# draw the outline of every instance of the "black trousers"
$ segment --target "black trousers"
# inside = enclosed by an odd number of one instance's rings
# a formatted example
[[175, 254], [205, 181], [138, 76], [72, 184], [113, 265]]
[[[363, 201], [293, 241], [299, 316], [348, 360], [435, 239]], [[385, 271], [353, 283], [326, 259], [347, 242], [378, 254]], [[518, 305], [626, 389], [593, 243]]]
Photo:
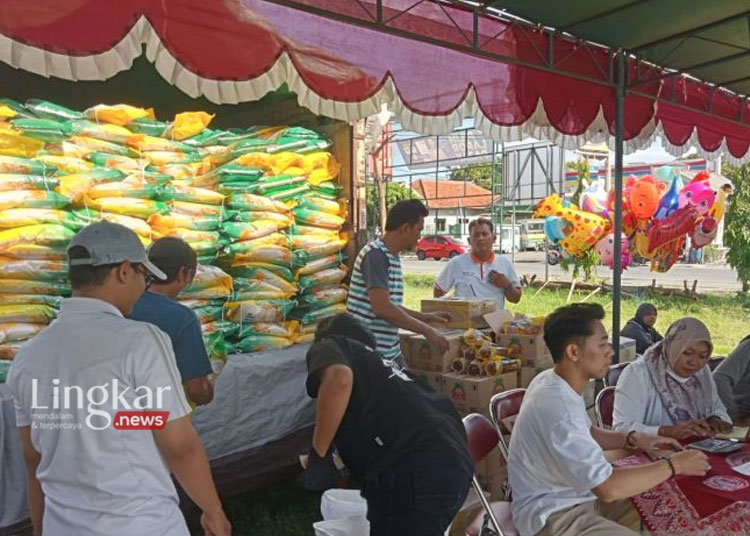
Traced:
[[470, 484], [470, 476], [463, 470], [450, 464], [443, 463], [431, 465], [421, 463], [419, 467], [404, 470], [395, 470], [383, 472], [374, 485], [368, 485], [366, 495], [371, 536], [442, 536], [466, 499]]

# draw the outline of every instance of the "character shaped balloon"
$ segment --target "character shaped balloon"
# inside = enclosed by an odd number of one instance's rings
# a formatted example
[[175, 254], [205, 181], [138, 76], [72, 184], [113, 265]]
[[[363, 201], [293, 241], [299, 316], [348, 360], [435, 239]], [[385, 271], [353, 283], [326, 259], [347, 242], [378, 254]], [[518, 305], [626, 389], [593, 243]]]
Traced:
[[[615, 235], [612, 233], [608, 233], [595, 245], [594, 249], [597, 252], [602, 263], [612, 269], [614, 269], [614, 262], [615, 258], [614, 253], [614, 239]], [[632, 258], [629, 249], [629, 242], [627, 237], [623, 233], [622, 237], [621, 248], [621, 269], [624, 270], [632, 264]]]
[[550, 216], [545, 219], [544, 227], [546, 236], [553, 244], [557, 244], [567, 236], [572, 228], [572, 227], [559, 217], [554, 217]]
[[680, 207], [678, 188], [678, 179], [674, 178], [669, 189], [660, 200], [656, 213], [654, 215], [654, 219], [661, 220], [670, 216]]
[[574, 205], [564, 206], [563, 201], [559, 195], [553, 193], [538, 204], [535, 211], [535, 217], [542, 217], [555, 216], [565, 221], [570, 227], [569, 233], [560, 242], [563, 249], [573, 255], [582, 256], [597, 243], [610, 228], [610, 222], [602, 217], [577, 209]]
[[609, 209], [607, 201], [607, 193], [604, 188], [602, 181], [598, 180], [595, 180], [583, 191], [580, 197], [581, 209], [587, 212], [598, 215], [604, 218], [609, 218]]
[[716, 220], [709, 215], [697, 224], [691, 235], [691, 249], [699, 249], [707, 245], [713, 241], [717, 235], [718, 225]]
[[[638, 227], [638, 222], [630, 207], [630, 194], [633, 185], [637, 179], [632, 175], [626, 179], [623, 189], [622, 196], [622, 212], [623, 230], [628, 236], [632, 236]], [[613, 188], [608, 194], [608, 204], [610, 219], [612, 218], [615, 212], [615, 193]]]
[[706, 216], [714, 204], [716, 198], [716, 194], [711, 187], [709, 180], [710, 174], [706, 171], [701, 171], [694, 177], [692, 181], [681, 190], [679, 196], [679, 206], [681, 208], [689, 204], [695, 207], [702, 216]]
[[632, 184], [629, 197], [630, 210], [638, 220], [647, 221], [651, 219], [658, 207], [662, 191], [666, 188], [664, 184], [651, 176], [647, 176], [637, 180]]

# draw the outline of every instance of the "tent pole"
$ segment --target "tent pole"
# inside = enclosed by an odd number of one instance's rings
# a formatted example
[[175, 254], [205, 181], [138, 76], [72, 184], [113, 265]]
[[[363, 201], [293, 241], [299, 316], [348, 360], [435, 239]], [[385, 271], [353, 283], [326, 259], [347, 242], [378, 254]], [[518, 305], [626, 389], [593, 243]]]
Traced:
[[613, 295], [612, 324], [611, 338], [614, 351], [613, 363], [619, 363], [621, 311], [621, 290], [622, 214], [623, 166], [623, 151], [625, 94], [626, 84], [625, 75], [626, 71], [625, 66], [626, 59], [624, 50], [618, 50], [617, 55], [617, 74], [616, 101], [615, 134], [615, 174], [614, 181], [615, 197], [614, 248]]

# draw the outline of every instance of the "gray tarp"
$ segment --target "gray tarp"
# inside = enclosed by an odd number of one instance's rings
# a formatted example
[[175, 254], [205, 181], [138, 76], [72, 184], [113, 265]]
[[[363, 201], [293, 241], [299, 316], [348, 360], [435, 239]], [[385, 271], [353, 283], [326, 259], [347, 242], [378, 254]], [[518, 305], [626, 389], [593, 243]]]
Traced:
[[[309, 345], [296, 345], [288, 348], [249, 354], [231, 355], [216, 384], [214, 401], [207, 406], [197, 408], [193, 415], [193, 423], [207, 451], [209, 458], [213, 461], [283, 438], [314, 423], [314, 403], [307, 395], [305, 389], [306, 370], [305, 355]], [[7, 386], [0, 383], [0, 452], [2, 456], [0, 467], [0, 531], [27, 518], [25, 491], [25, 469], [14, 414], [13, 403]]]

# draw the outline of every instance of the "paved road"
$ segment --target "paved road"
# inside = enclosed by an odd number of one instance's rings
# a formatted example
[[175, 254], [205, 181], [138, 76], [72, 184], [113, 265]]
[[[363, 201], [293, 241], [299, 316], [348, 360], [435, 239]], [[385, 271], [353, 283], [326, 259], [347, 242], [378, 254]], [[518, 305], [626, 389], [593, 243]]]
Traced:
[[[656, 279], [657, 284], [666, 287], [682, 287], [685, 279], [692, 285], [693, 280], [698, 279], [697, 291], [741, 291], [741, 285], [737, 280], [736, 272], [727, 265], [700, 265], [676, 264], [667, 274], [652, 273], [647, 265], [632, 267], [623, 273], [623, 285], [630, 286], [650, 286], [653, 279]], [[543, 278], [545, 274], [544, 254], [540, 252], [525, 252], [516, 254], [516, 270], [519, 275], [528, 274]], [[404, 273], [437, 275], [445, 266], [446, 260], [439, 261], [431, 260], [420, 261], [413, 257], [402, 257], [402, 264]], [[559, 280], [571, 280], [571, 275], [563, 271], [559, 266], [549, 266], [549, 274], [551, 278]], [[599, 266], [597, 273], [599, 278], [607, 277], [610, 283], [612, 271], [604, 266]]]

